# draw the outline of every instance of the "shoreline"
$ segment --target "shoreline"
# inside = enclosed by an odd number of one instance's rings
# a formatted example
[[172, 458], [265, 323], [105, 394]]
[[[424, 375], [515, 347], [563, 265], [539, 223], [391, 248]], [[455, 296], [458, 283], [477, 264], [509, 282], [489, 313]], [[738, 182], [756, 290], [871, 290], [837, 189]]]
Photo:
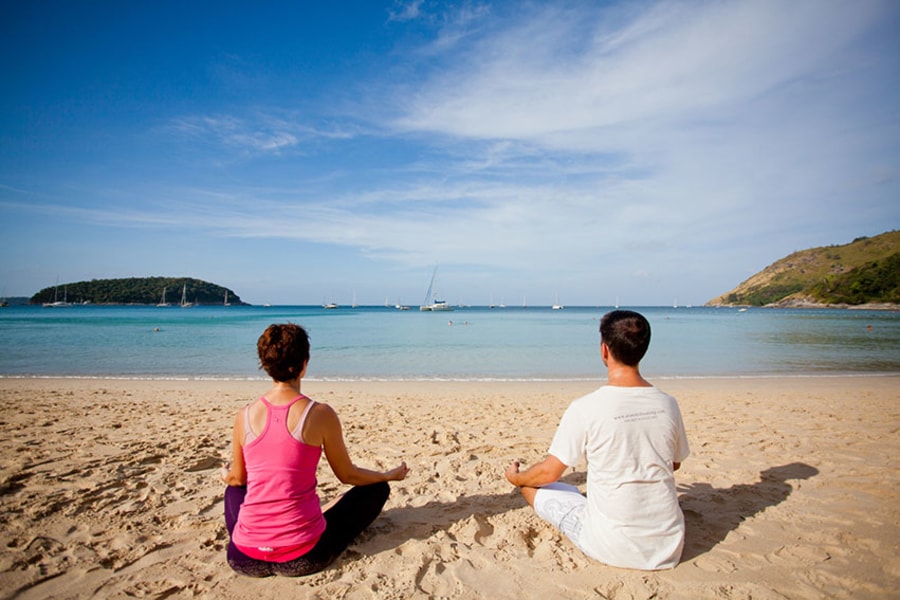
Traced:
[[900, 304], [888, 303], [867, 303], [855, 305], [843, 303], [827, 304], [803, 301], [792, 300], [783, 303], [780, 301], [775, 303], [763, 305], [734, 304], [720, 303], [706, 303], [702, 306], [706, 308], [768, 309], [824, 310], [828, 309], [843, 310], [859, 310], [882, 311], [890, 311], [895, 312], [900, 311]]
[[[788, 300], [762, 305], [709, 302], [698, 304], [676, 306], [664, 305], [638, 305], [623, 307], [632, 310], [663, 308], [672, 308], [678, 310], [697, 308], [807, 309], [811, 310], [828, 309], [885, 311], [900, 311], [900, 304], [885, 302], [871, 302], [860, 304], [836, 303], [830, 304], [799, 300]], [[192, 303], [190, 307], [220, 308], [241, 307], [284, 309], [285, 308], [312, 309], [325, 309], [323, 304], [255, 304], [239, 301], [224, 305], [220, 303]], [[61, 307], [126, 307], [149, 308], [183, 308], [177, 302], [162, 307], [155, 303], [123, 303], [73, 302]], [[552, 310], [552, 305], [518, 306], [499, 308], [488, 305], [455, 305], [449, 313], [471, 309], [476, 310], [508, 311], [513, 312], [523, 310]], [[392, 311], [399, 310], [394, 306], [378, 304], [366, 304], [356, 306], [346, 305], [336, 307], [342, 311], [361, 309], [382, 309]], [[21, 297], [9, 297], [7, 307], [46, 307], [43, 302], [20, 302]], [[563, 310], [569, 309], [614, 310], [616, 306], [590, 305], [566, 305]]]
[[[381, 470], [406, 459], [412, 470], [407, 480], [395, 483], [385, 511], [336, 563], [321, 573], [303, 579], [250, 579], [233, 574], [224, 560], [225, 535], [218, 467], [230, 454], [231, 425], [238, 410], [267, 389], [266, 380], [0, 379], [3, 436], [0, 450], [0, 598], [73, 598], [94, 596], [191, 598], [199, 595], [244, 600], [300, 594], [305, 597], [502, 598], [532, 597], [799, 598], [876, 598], [890, 596], [900, 585], [900, 472], [895, 458], [900, 451], [900, 375], [649, 380], [679, 399], [692, 452], [675, 476], [688, 533], [682, 562], [671, 571], [644, 572], [618, 569], [588, 560], [529, 509], [502, 476], [512, 459], [531, 464], [544, 456], [560, 416], [571, 400], [596, 388], [604, 381], [305, 381], [303, 392], [339, 411], [353, 462]], [[345, 490], [322, 461], [319, 471], [319, 496], [324, 503]], [[583, 487], [584, 470], [566, 473], [564, 480]]]
[[[44, 375], [36, 374], [0, 374], [0, 381], [7, 380], [115, 381], [156, 382], [266, 383], [271, 380], [266, 376], [218, 376], [149, 375], [145, 376], [128, 374], [116, 375], [102, 375], [80, 374], [73, 375], [55, 374]], [[604, 377], [583, 377], [553, 378], [516, 378], [510, 377], [450, 378], [332, 377], [304, 377], [304, 383], [390, 383], [394, 384], [439, 383], [511, 383], [561, 384], [593, 382], [599, 386], [606, 382]], [[704, 375], [681, 375], [645, 376], [649, 381], [706, 381], [737, 380], [742, 381], [782, 379], [825, 379], [898, 377], [898, 373], [883, 371], [871, 372], [845, 372], [742, 374]]]

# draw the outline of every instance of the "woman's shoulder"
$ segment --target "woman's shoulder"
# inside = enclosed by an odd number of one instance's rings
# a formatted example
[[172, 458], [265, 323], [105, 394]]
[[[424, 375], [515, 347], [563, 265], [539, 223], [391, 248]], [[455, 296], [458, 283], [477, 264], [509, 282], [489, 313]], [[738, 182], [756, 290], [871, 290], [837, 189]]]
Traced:
[[241, 420], [245, 418], [247, 414], [252, 408], [256, 404], [260, 404], [259, 399], [246, 403], [240, 406], [235, 413], [235, 420]]
[[336, 410], [329, 404], [322, 402], [311, 400], [312, 405], [309, 410], [306, 421], [316, 427], [327, 427], [335, 424], [339, 425], [340, 421]]
[[311, 406], [309, 410], [309, 417], [320, 416], [337, 415], [336, 410], [330, 405], [326, 403], [310, 399]]

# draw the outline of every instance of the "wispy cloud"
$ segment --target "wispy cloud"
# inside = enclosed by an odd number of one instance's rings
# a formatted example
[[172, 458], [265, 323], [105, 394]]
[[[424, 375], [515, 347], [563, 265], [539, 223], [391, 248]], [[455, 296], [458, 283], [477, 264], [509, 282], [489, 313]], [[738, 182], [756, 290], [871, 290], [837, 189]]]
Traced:
[[238, 117], [226, 115], [184, 117], [171, 122], [171, 128], [186, 136], [206, 141], [211, 141], [229, 147], [256, 153], [275, 153], [298, 144], [298, 137], [291, 131], [292, 127], [287, 123], [270, 120], [266, 122], [251, 122]]
[[[829, 2], [753, 2], [720, 3], [698, 2], [660, 4], [644, 12], [629, 14], [622, 8], [585, 10], [578, 14], [553, 6], [514, 21], [507, 30], [493, 30], [470, 46], [464, 57], [433, 74], [408, 105], [408, 112], [396, 125], [409, 129], [439, 132], [461, 137], [525, 139], [557, 148], [585, 149], [584, 130], [609, 134], [608, 128], [736, 119], [747, 105], [785, 86], [812, 83], [855, 65], [836, 63], [833, 53], [859, 37], [879, 16], [878, 5]], [[621, 134], [614, 137], [595, 134], [591, 148], [600, 152], [629, 140]]]
[[414, 20], [420, 16], [421, 12], [421, 6], [425, 0], [409, 0], [401, 2], [396, 2], [394, 6], [388, 12], [390, 21], [396, 21], [400, 22]]
[[[527, 147], [543, 158], [546, 178], [563, 177], [571, 160], [586, 166], [580, 184], [563, 184], [560, 195], [577, 197], [593, 176], [598, 201], [589, 214], [599, 215], [610, 206], [599, 198], [651, 206], [646, 225], [673, 221], [685, 213], [714, 223], [713, 215], [727, 218], [730, 209], [766, 228], [767, 212], [775, 209], [790, 218], [816, 218], [812, 212], [872, 156], [872, 132], [884, 126], [870, 111], [887, 101], [871, 83], [898, 66], [897, 58], [863, 53], [867, 35], [892, 8], [883, 2], [755, 2], [628, 4], [619, 7], [551, 5], [511, 20], [509, 27], [471, 40], [467, 51], [431, 74], [394, 122], [399, 131], [436, 133], [472, 152], [468, 165], [515, 165], [512, 149]], [[633, 182], [608, 188], [609, 176]]]

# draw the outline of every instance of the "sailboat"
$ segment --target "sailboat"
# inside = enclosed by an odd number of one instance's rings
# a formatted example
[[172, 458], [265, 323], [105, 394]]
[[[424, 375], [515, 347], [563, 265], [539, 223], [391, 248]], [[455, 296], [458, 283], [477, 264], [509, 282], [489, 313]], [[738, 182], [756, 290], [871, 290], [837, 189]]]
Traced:
[[54, 291], [54, 302], [43, 303], [43, 307], [68, 307], [72, 304], [67, 302], [67, 286], [64, 287], [64, 301], [58, 301], [58, 283]]
[[436, 281], [437, 270], [438, 268], [436, 264], [423, 304], [420, 307], [420, 311], [451, 311], [454, 309], [444, 300], [439, 300], [437, 290]]
[[166, 299], [166, 287], [164, 287], [161, 298], [161, 301], [155, 306], [160, 307], [167, 307], [171, 306], [171, 303], [167, 302]]
[[557, 292], [556, 296], [556, 300], [554, 304], [551, 306], [552, 310], [562, 310], [564, 307], [559, 303], [558, 294]]
[[225, 290], [224, 295], [224, 301], [223, 306], [227, 306], [226, 307], [231, 305], [228, 301], [228, 290]]
[[186, 283], [183, 287], [183, 291], [180, 306], [183, 308], [189, 308], [193, 306], [193, 304], [187, 301], [186, 298]]

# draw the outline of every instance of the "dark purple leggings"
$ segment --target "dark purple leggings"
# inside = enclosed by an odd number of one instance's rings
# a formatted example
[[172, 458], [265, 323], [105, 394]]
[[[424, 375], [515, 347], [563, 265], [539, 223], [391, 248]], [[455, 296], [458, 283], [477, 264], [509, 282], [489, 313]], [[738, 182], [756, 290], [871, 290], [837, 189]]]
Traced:
[[[316, 545], [303, 556], [286, 562], [270, 562], [251, 558], [240, 551], [230, 540], [227, 549], [227, 560], [232, 569], [241, 574], [254, 577], [265, 577], [276, 575], [293, 577], [307, 575], [321, 571], [334, 561], [364, 529], [372, 523], [381, 511], [390, 493], [389, 484], [383, 482], [370, 485], [353, 487], [325, 512], [326, 528]], [[225, 518], [230, 539], [246, 494], [246, 487], [228, 486], [225, 492]]]

